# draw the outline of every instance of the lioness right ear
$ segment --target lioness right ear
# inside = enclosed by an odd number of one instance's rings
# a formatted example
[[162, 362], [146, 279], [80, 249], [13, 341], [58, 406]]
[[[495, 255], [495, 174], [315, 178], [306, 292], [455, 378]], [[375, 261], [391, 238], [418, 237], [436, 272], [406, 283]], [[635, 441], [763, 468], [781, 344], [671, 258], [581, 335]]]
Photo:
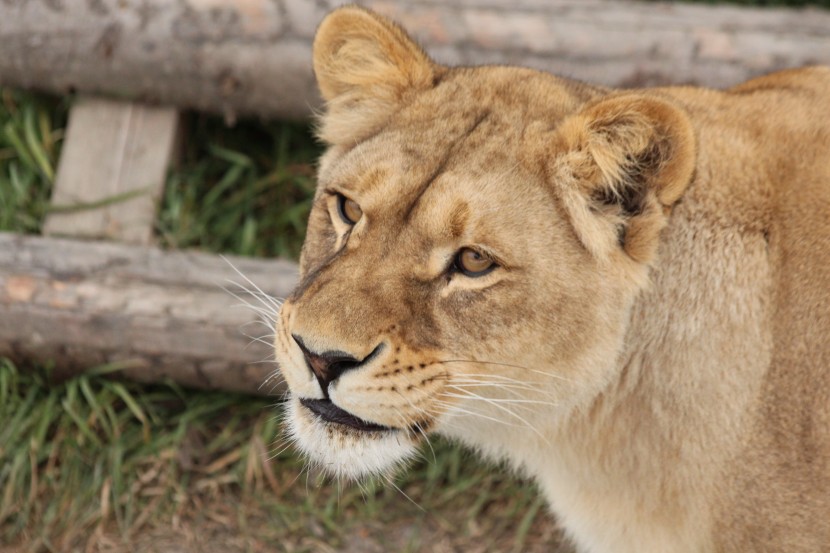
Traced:
[[693, 128], [684, 110], [661, 98], [633, 92], [597, 100], [562, 122], [553, 134], [557, 154], [549, 171], [577, 235], [590, 252], [601, 259], [620, 249], [636, 262], [649, 263], [654, 257], [659, 241], [659, 233], [665, 225], [672, 206], [681, 197], [692, 177], [695, 164], [695, 140]]
[[332, 145], [356, 142], [367, 136], [392, 114], [409, 91], [426, 89], [432, 85], [437, 67], [417, 44], [396, 24], [367, 9], [355, 6], [346, 6], [331, 12], [318, 27], [313, 46], [313, 67], [322, 96], [326, 103], [326, 112], [322, 117], [318, 133], [321, 139]]

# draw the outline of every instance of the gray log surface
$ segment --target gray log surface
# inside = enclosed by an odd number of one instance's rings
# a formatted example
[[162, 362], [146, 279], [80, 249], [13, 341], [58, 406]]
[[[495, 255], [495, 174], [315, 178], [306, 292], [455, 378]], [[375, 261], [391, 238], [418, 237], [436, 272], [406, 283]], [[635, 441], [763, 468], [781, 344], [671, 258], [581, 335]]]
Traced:
[[[103, 364], [121, 361], [125, 377], [144, 382], [157, 382], [167, 377], [185, 386], [263, 394], [281, 392], [275, 378], [267, 379], [276, 370], [271, 345], [251, 339], [263, 337], [270, 342], [271, 329], [258, 323], [258, 315], [223, 288], [233, 291], [253, 306], [264, 307], [257, 297], [245, 294], [234, 282], [253, 288], [224, 260], [217, 256], [192, 252], [165, 252], [155, 248], [102, 242], [89, 242], [0, 233], [0, 355], [17, 360], [55, 362], [59, 377]], [[293, 262], [227, 257], [234, 266], [270, 296], [283, 297], [294, 287], [297, 273]]]
[[[311, 72], [311, 43], [316, 26], [328, 10], [344, 2], [337, 0], [0, 0], [0, 84], [62, 93], [74, 90], [222, 113], [230, 119], [242, 114], [305, 119], [320, 104]], [[830, 12], [818, 9], [765, 9], [611, 0], [367, 0], [359, 1], [402, 22], [438, 61], [451, 64], [509, 63], [529, 66], [609, 86], [636, 86], [671, 83], [726, 86], [775, 69], [830, 62]]]

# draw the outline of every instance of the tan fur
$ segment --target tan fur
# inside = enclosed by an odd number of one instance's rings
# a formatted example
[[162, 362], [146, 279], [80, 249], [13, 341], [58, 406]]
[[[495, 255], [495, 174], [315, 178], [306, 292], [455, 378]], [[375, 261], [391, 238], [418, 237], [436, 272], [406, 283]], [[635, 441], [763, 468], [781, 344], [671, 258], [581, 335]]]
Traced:
[[[412, 454], [430, 431], [454, 437], [495, 458], [504, 458], [534, 478], [580, 550], [594, 552], [820, 552], [830, 548], [830, 69], [812, 68], [776, 73], [725, 91], [686, 87], [614, 91], [514, 67], [446, 68], [431, 61], [399, 27], [364, 9], [348, 7], [334, 11], [322, 24], [314, 46], [314, 66], [327, 107], [320, 134], [330, 147], [320, 163], [319, 187], [301, 260], [302, 283], [283, 306], [277, 331], [276, 355], [292, 393], [290, 423], [299, 447], [334, 474], [352, 477], [391, 470]], [[360, 419], [393, 428], [384, 432], [360, 432], [321, 419], [299, 403], [299, 398], [324, 398], [292, 334], [314, 352], [339, 351], [367, 361], [347, 371], [326, 388], [331, 402]], [[474, 278], [448, 270], [457, 251], [472, 246], [499, 264], [493, 272]], [[364, 215], [352, 229], [337, 213], [337, 193], [358, 202]]]

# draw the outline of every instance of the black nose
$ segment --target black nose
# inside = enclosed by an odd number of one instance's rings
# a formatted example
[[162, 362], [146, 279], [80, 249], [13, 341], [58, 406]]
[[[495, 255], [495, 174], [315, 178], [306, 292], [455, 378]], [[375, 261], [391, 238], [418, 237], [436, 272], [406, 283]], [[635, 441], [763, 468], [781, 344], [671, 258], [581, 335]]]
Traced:
[[368, 356], [361, 360], [354, 357], [344, 352], [335, 350], [317, 353], [310, 350], [299, 336], [292, 334], [292, 336], [299, 346], [303, 353], [307, 364], [318, 380], [325, 396], [328, 397], [328, 386], [345, 372], [350, 369], [357, 367], [368, 360], [379, 351], [380, 345]]

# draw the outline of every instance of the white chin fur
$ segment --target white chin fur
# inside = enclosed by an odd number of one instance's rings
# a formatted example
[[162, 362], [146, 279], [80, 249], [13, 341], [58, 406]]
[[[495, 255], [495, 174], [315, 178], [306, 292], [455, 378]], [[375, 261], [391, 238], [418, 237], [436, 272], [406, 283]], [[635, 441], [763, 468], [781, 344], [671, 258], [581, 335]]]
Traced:
[[321, 421], [300, 404], [296, 397], [292, 397], [287, 403], [288, 429], [295, 443], [311, 462], [335, 477], [355, 480], [365, 477], [389, 472], [412, 457], [417, 451], [417, 446], [405, 431], [377, 432], [368, 433], [337, 429]]

